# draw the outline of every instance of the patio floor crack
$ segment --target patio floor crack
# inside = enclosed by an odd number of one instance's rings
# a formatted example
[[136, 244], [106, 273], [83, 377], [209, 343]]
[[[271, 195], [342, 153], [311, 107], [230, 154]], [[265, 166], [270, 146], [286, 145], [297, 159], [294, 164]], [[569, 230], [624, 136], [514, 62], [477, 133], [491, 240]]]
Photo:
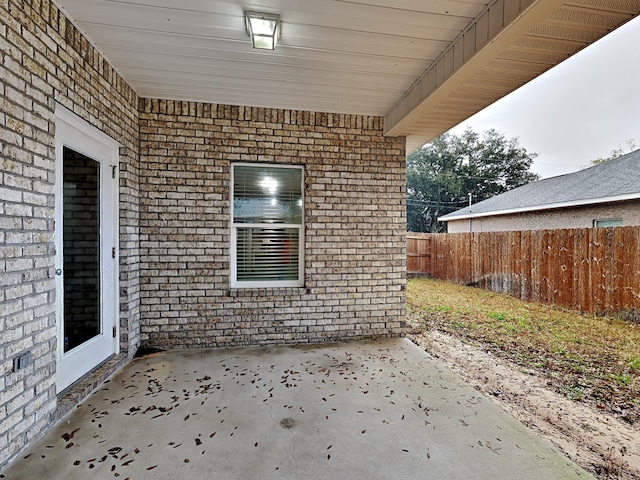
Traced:
[[293, 431], [293, 427], [295, 423], [292, 419], [287, 418], [283, 419], [278, 422], [273, 415], [273, 407], [266, 398], [263, 398], [263, 404], [267, 405], [269, 415], [274, 425], [278, 425], [283, 428], [289, 431], [291, 436], [291, 443], [292, 447], [291, 456], [294, 468], [294, 478], [298, 478], [298, 466], [296, 456], [296, 450], [295, 435]]

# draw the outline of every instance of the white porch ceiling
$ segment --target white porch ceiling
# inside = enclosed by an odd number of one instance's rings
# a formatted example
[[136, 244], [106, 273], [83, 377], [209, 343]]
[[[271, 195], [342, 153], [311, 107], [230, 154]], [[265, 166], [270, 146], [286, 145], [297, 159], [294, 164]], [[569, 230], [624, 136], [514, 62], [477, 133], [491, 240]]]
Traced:
[[[388, 135], [407, 135], [409, 152], [532, 79], [640, 13], [640, 0], [313, 0], [55, 0], [123, 76], [141, 97], [197, 101], [225, 104], [384, 116]], [[244, 14], [246, 10], [280, 14], [282, 22], [280, 39], [275, 52], [252, 49], [245, 29]]]

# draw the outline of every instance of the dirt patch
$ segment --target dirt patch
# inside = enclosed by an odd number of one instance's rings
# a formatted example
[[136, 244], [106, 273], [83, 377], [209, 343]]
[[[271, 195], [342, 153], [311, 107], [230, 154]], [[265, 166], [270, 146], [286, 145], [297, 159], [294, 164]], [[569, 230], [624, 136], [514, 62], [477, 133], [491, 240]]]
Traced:
[[640, 480], [640, 429], [638, 424], [631, 425], [616, 418], [614, 414], [585, 403], [578, 403], [567, 398], [549, 388], [549, 379], [538, 371], [524, 368], [497, 357], [482, 347], [471, 345], [438, 330], [427, 331], [416, 326], [408, 337], [414, 342], [442, 361], [479, 391], [496, 402], [506, 411], [527, 426], [549, 440], [573, 461], [601, 479], [619, 479]]

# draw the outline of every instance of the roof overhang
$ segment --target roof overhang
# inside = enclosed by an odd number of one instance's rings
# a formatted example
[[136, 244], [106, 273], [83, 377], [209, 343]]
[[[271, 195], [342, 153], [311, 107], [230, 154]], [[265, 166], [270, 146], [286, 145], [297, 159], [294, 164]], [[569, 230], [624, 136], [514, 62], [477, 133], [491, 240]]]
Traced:
[[498, 0], [493, 2], [443, 52], [385, 116], [385, 132], [389, 135], [405, 135], [407, 139], [407, 152], [412, 151], [553, 67], [637, 15], [640, 10], [640, 2], [529, 0], [518, 1]]
[[438, 218], [438, 221], [442, 221], [446, 222], [473, 219], [477, 218], [498, 216], [511, 215], [539, 211], [548, 211], [548, 210], [587, 206], [611, 203], [636, 200], [640, 200], [640, 193], [636, 193], [607, 197], [579, 200], [532, 206], [517, 208], [475, 213], [467, 213], [456, 215], [450, 214]]

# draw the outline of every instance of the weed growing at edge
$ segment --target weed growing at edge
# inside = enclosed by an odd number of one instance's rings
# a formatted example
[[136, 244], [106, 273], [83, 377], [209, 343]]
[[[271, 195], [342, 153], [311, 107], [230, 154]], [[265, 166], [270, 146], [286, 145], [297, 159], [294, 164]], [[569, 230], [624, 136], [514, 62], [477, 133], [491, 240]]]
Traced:
[[631, 377], [627, 375], [621, 374], [616, 374], [612, 376], [621, 384], [624, 385], [630, 385], [631, 383]]
[[631, 357], [628, 362], [631, 369], [633, 370], [640, 371], [640, 357]]

